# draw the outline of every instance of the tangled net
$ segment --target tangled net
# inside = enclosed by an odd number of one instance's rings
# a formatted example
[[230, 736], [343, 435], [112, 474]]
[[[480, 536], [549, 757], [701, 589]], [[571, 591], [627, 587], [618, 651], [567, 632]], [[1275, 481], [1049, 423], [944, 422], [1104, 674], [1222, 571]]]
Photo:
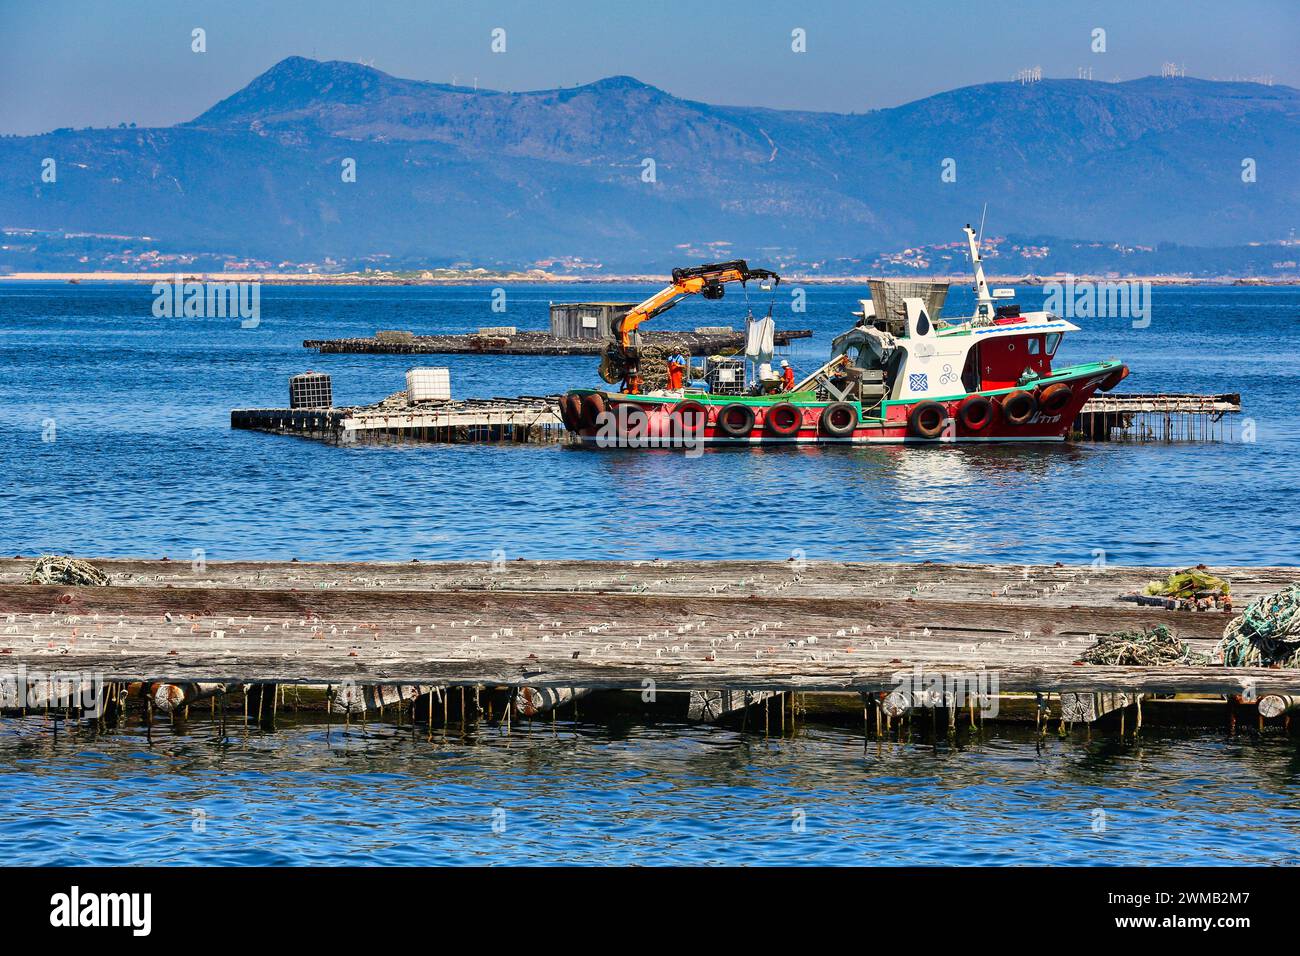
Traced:
[[1227, 597], [1230, 593], [1230, 586], [1227, 581], [1208, 573], [1203, 566], [1176, 571], [1163, 581], [1153, 581], [1145, 586], [1142, 593], [1147, 596], [1162, 596], [1185, 600], [1209, 597]]
[[28, 584], [55, 585], [106, 586], [110, 583], [108, 575], [86, 561], [66, 556], [47, 555], [39, 558], [27, 578]]
[[[686, 358], [688, 366], [691, 355], [691, 345], [687, 339], [660, 335], [651, 343], [643, 345], [637, 350], [639, 361], [639, 371], [644, 391], [650, 391], [665, 388], [668, 382], [668, 359], [674, 355], [679, 354]], [[600, 378], [611, 384], [619, 384], [626, 378], [627, 364], [617, 345], [612, 343], [603, 354], [599, 369]]]
[[1216, 654], [1226, 666], [1285, 667], [1300, 667], [1300, 585], [1293, 584], [1281, 590], [1261, 598], [1249, 605], [1242, 614], [1227, 625], [1222, 639], [1216, 648]]
[[1149, 666], [1191, 663], [1201, 663], [1201, 656], [1194, 653], [1186, 643], [1176, 638], [1164, 624], [1147, 629], [1117, 632], [1098, 638], [1097, 642], [1082, 654], [1080, 660], [1090, 664], [1121, 666]]

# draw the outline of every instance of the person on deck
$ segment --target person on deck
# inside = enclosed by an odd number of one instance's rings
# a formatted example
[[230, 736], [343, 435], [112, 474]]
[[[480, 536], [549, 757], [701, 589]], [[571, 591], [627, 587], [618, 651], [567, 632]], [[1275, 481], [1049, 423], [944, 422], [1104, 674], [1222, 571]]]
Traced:
[[669, 391], [678, 391], [682, 389], [686, 361], [682, 355], [674, 355], [668, 360], [667, 367], [667, 387]]
[[640, 374], [640, 367], [639, 356], [634, 354], [629, 356], [625, 369], [624, 387], [623, 392], [627, 394], [640, 394], [642, 389], [642, 378]]
[[793, 390], [795, 382], [795, 378], [793, 369], [787, 360], [782, 360], [781, 364], [782, 368], [781, 378], [782, 384], [782, 391], [788, 392]]

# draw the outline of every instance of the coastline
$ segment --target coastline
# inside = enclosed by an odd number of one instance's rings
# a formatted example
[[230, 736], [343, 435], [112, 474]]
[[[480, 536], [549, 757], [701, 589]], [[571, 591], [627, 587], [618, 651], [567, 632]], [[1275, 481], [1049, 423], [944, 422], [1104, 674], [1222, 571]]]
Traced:
[[[263, 285], [309, 286], [443, 286], [525, 284], [566, 286], [596, 284], [664, 284], [671, 278], [666, 274], [569, 275], [538, 271], [497, 273], [476, 271], [429, 277], [412, 277], [387, 274], [338, 273], [194, 272], [28, 272], [0, 273], [0, 283], [42, 282], [83, 283], [131, 283], [186, 282], [257, 282]], [[1163, 286], [1283, 286], [1300, 285], [1300, 276], [1259, 277], [1241, 276], [1190, 277], [1179, 275], [1148, 275], [1055, 274], [1051, 275], [989, 275], [988, 282], [997, 284], [1042, 285], [1052, 282], [1071, 280], [1075, 282], [1143, 282]], [[869, 279], [880, 278], [914, 281], [946, 281], [958, 286], [970, 283], [970, 275], [872, 275], [822, 276], [797, 274], [783, 277], [783, 284], [864, 286]]]

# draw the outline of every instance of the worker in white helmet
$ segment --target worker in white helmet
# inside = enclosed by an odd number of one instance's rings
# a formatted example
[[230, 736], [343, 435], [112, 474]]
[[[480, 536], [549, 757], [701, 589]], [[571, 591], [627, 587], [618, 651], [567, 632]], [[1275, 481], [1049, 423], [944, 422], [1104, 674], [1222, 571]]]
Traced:
[[781, 376], [782, 384], [782, 390], [787, 392], [792, 391], [795, 383], [794, 371], [789, 362], [783, 359], [780, 364], [782, 368]]

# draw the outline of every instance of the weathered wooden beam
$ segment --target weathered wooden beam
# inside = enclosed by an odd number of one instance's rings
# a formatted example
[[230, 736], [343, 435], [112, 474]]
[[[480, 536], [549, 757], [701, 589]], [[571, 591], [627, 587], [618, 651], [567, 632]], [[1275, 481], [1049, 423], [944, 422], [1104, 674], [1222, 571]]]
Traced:
[[400, 684], [359, 684], [349, 679], [334, 688], [328, 702], [329, 711], [340, 714], [365, 714], [370, 711], [382, 712], [385, 708], [398, 706], [404, 703], [412, 705], [421, 697], [432, 693], [441, 694], [441, 689], [428, 686]]
[[1257, 710], [1262, 717], [1269, 718], [1275, 718], [1294, 711], [1300, 708], [1300, 694], [1267, 694], [1260, 697], [1257, 704]]
[[523, 686], [515, 688], [511, 703], [515, 712], [520, 717], [529, 718], [553, 711], [591, 694], [593, 688], [585, 687], [536, 687]]
[[1129, 707], [1141, 699], [1142, 695], [1115, 691], [1110, 692], [1067, 692], [1060, 695], [1061, 718], [1068, 723], [1093, 723], [1106, 714]]
[[687, 712], [688, 720], [706, 723], [715, 723], [726, 717], [740, 712], [763, 702], [777, 695], [777, 692], [721, 689], [690, 690]]
[[[991, 565], [919, 563], [904, 564], [804, 561], [522, 561], [513, 556], [478, 561], [353, 563], [162, 561], [94, 559], [117, 586], [229, 587], [264, 590], [493, 590], [719, 596], [821, 597], [966, 601], [1029, 606], [1116, 606], [1121, 596], [1138, 592], [1149, 581], [1166, 577], [1173, 568], [1076, 565]], [[1277, 567], [1215, 567], [1214, 573], [1231, 581], [1234, 599], [1240, 606], [1300, 579], [1300, 569]], [[35, 561], [31, 559], [0, 559], [0, 584], [22, 584]], [[1182, 615], [1172, 615], [1162, 620], [1176, 623]]]
[[155, 683], [146, 687], [145, 691], [156, 709], [163, 713], [174, 713], [192, 704], [238, 689], [219, 683], [190, 683]]

